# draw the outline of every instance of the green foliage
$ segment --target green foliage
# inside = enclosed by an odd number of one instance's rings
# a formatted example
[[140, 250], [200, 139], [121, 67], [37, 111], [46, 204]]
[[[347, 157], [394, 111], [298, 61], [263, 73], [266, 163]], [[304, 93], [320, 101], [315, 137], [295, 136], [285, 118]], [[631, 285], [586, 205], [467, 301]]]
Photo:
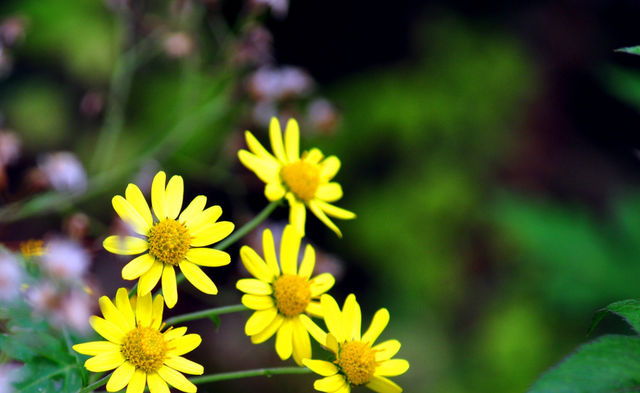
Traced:
[[640, 55], [640, 46], [635, 46], [633, 47], [628, 47], [620, 48], [615, 51], [619, 52], [623, 52], [636, 55]]
[[597, 312], [591, 325], [587, 333], [591, 333], [600, 320], [609, 313], [613, 313], [623, 318], [637, 333], [640, 332], [640, 300], [630, 299], [621, 301], [611, 304]]

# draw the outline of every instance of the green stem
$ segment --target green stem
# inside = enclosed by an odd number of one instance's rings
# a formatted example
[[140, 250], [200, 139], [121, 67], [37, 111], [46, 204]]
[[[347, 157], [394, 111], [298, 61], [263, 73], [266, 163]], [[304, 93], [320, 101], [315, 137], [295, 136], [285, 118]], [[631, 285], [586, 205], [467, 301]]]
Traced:
[[193, 320], [207, 318], [215, 315], [219, 315], [236, 312], [250, 310], [245, 306], [241, 304], [239, 305], [226, 306], [217, 308], [213, 308], [205, 310], [181, 315], [165, 320], [164, 323], [168, 326], [174, 326], [180, 323]]
[[76, 364], [81, 374], [83, 386], [87, 384], [89, 376], [86, 369], [81, 362], [77, 352], [73, 350], [73, 346], [69, 332], [67, 327], [63, 327], [63, 333], [69, 354], [73, 356], [76, 362]]
[[109, 373], [109, 374], [105, 376], [97, 381], [78, 391], [77, 393], [87, 393], [91, 392], [107, 383], [112, 373]]
[[194, 384], [200, 384], [219, 381], [259, 376], [265, 376], [269, 377], [273, 375], [292, 374], [308, 374], [312, 372], [309, 368], [303, 367], [283, 367], [279, 368], [270, 368], [224, 373], [215, 374], [196, 377], [189, 379]]

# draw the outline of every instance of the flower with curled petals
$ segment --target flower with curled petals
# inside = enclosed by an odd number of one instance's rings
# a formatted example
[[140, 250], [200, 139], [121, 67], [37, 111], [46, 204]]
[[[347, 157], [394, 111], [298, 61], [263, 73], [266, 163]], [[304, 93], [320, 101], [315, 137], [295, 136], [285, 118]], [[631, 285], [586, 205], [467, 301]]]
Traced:
[[386, 326], [389, 320], [389, 312], [385, 309], [380, 309], [374, 316], [370, 328], [361, 336], [361, 310], [353, 294], [348, 296], [341, 312], [335, 300], [330, 295], [324, 294], [321, 298], [321, 306], [329, 333], [325, 333], [312, 321], [307, 316], [302, 316], [301, 320], [308, 330], [319, 343], [333, 353], [334, 358], [332, 362], [320, 360], [304, 359], [303, 364], [315, 372], [325, 377], [315, 382], [314, 387], [317, 391], [336, 393], [349, 393], [353, 387], [363, 385], [379, 393], [398, 393], [403, 391], [401, 387], [385, 377], [401, 375], [409, 369], [409, 363], [404, 359], [390, 359], [399, 351], [401, 344], [396, 340], [389, 340], [374, 346], [374, 343]]
[[267, 228], [263, 233], [263, 244], [264, 260], [252, 249], [247, 246], [241, 247], [240, 254], [243, 264], [256, 279], [242, 279], [237, 282], [237, 288], [246, 293], [242, 298], [242, 303], [250, 309], [256, 310], [246, 323], [245, 332], [255, 344], [262, 343], [277, 333], [275, 347], [282, 360], [286, 360], [292, 355], [297, 364], [302, 365], [302, 359], [311, 357], [311, 346], [308, 332], [299, 317], [305, 312], [322, 318], [322, 310], [317, 298], [331, 288], [336, 281], [330, 273], [324, 273], [311, 278], [315, 265], [315, 250], [307, 244], [300, 267], [297, 266], [301, 237], [290, 224], [284, 229], [280, 250], [280, 267], [278, 264], [272, 232]]
[[185, 335], [187, 328], [170, 328], [162, 332], [163, 296], [158, 294], [153, 301], [150, 293], [137, 298], [134, 312], [126, 288], [120, 288], [117, 292], [115, 304], [106, 296], [100, 297], [99, 302], [104, 319], [95, 315], [90, 318], [90, 324], [98, 333], [108, 341], [96, 341], [74, 345], [73, 349], [79, 353], [92, 356], [84, 363], [87, 370], [94, 372], [102, 372], [115, 369], [106, 386], [108, 392], [117, 392], [127, 386], [127, 393], [142, 393], [147, 383], [151, 392], [169, 392], [168, 384], [184, 392], [195, 393], [198, 388], [181, 373], [201, 375], [204, 371], [202, 366], [181, 356], [197, 347], [202, 341], [200, 336], [196, 334]]
[[305, 233], [306, 206], [327, 226], [341, 237], [341, 232], [328, 216], [343, 219], [352, 219], [356, 217], [354, 213], [337, 207], [329, 203], [339, 200], [343, 194], [340, 184], [331, 181], [340, 168], [340, 161], [335, 155], [325, 158], [320, 150], [316, 148], [304, 152], [300, 156], [299, 147], [299, 127], [296, 119], [290, 119], [285, 130], [284, 143], [279, 122], [276, 118], [272, 118], [269, 131], [273, 155], [266, 150], [249, 131], [245, 132], [246, 142], [250, 151], [240, 150], [238, 154], [240, 161], [266, 183], [265, 190], [265, 196], [270, 201], [275, 201], [284, 197], [288, 200], [290, 207], [290, 222], [303, 237]]
[[173, 176], [165, 187], [166, 174], [160, 170], [153, 180], [151, 194], [153, 215], [140, 189], [135, 184], [129, 184], [124, 196], [115, 196], [112, 201], [113, 207], [124, 222], [137, 234], [145, 238], [130, 236], [110, 236], [102, 243], [108, 251], [122, 255], [133, 255], [142, 254], [128, 263], [122, 270], [122, 277], [127, 280], [134, 280], [140, 278], [138, 285], [138, 296], [143, 296], [150, 292], [162, 278], [163, 292], [167, 306], [172, 309], [178, 301], [175, 267], [179, 267], [186, 278], [197, 288], [206, 294], [217, 294], [217, 287], [198, 265], [212, 267], [227, 265], [230, 261], [230, 256], [226, 252], [203, 247], [226, 238], [234, 230], [234, 224], [226, 221], [216, 222], [223, 212], [219, 205], [204, 209], [207, 197], [199, 195], [182, 212], [184, 186], [182, 176]]

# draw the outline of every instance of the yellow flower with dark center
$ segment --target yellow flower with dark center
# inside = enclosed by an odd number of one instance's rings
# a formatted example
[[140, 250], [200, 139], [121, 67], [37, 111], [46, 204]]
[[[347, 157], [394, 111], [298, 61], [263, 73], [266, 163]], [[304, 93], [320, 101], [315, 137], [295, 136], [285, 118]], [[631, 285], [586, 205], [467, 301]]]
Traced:
[[244, 332], [251, 337], [252, 342], [256, 344], [264, 342], [277, 332], [275, 348], [282, 360], [286, 360], [292, 355], [297, 364], [302, 365], [302, 359], [311, 357], [311, 345], [308, 333], [300, 318], [305, 312], [322, 318], [322, 310], [317, 299], [334, 285], [335, 279], [330, 273], [324, 273], [311, 278], [315, 265], [315, 250], [307, 244], [299, 270], [297, 265], [301, 239], [300, 234], [289, 224], [283, 232], [280, 250], [280, 265], [278, 264], [273, 237], [269, 228], [263, 232], [263, 244], [264, 260], [252, 249], [247, 246], [241, 247], [240, 254], [243, 264], [256, 279], [242, 279], [237, 282], [237, 288], [246, 293], [242, 298], [242, 303], [249, 308], [257, 311], [248, 319]]
[[331, 181], [337, 173], [340, 167], [340, 160], [334, 156], [325, 158], [320, 150], [315, 148], [300, 155], [299, 150], [299, 127], [296, 119], [290, 119], [287, 125], [283, 141], [280, 125], [277, 119], [273, 118], [270, 125], [270, 139], [274, 156], [266, 150], [248, 130], [245, 134], [247, 145], [250, 151], [240, 150], [238, 154], [240, 161], [266, 183], [265, 190], [265, 195], [269, 201], [275, 201], [284, 197], [288, 200], [290, 207], [290, 222], [303, 237], [305, 233], [306, 206], [326, 225], [341, 237], [341, 232], [328, 216], [343, 219], [352, 219], [356, 217], [354, 213], [337, 207], [329, 203], [339, 200], [343, 194], [340, 184]]
[[182, 177], [173, 175], [165, 189], [166, 175], [161, 171], [154, 177], [151, 193], [153, 215], [140, 189], [135, 184], [129, 184], [124, 196], [115, 196], [112, 201], [113, 207], [124, 222], [130, 226], [134, 232], [145, 237], [123, 236], [110, 236], [103, 242], [104, 248], [113, 253], [124, 255], [142, 254], [128, 263], [122, 270], [122, 277], [127, 280], [134, 280], [140, 278], [138, 285], [138, 296], [143, 296], [150, 292], [162, 278], [163, 292], [167, 306], [172, 309], [177, 302], [177, 291], [175, 267], [179, 267], [187, 279], [197, 288], [206, 294], [217, 294], [217, 287], [198, 265], [212, 267], [227, 265], [230, 261], [230, 256], [225, 252], [203, 247], [219, 241], [228, 236], [234, 230], [234, 224], [226, 221], [216, 222], [223, 212], [219, 205], [204, 209], [207, 197], [199, 195], [182, 211], [184, 187]]
[[99, 303], [104, 318], [92, 316], [89, 323], [101, 336], [108, 340], [91, 342], [74, 345], [73, 349], [81, 354], [93, 356], [85, 362], [85, 367], [91, 372], [103, 372], [115, 369], [106, 386], [108, 392], [117, 392], [128, 386], [127, 393], [142, 393], [147, 383], [151, 392], [169, 392], [168, 384], [184, 392], [193, 393], [197, 391], [197, 387], [186, 378], [182, 373], [202, 375], [204, 367], [181, 356], [197, 347], [202, 341], [200, 336], [196, 334], [185, 335], [187, 328], [170, 328], [162, 333], [163, 296], [158, 294], [153, 302], [150, 293], [137, 298], [134, 311], [126, 289], [121, 287], [117, 292], [115, 304], [106, 296], [100, 298]]
[[404, 359], [390, 359], [399, 351], [401, 344], [396, 340], [389, 340], [374, 346], [374, 343], [386, 326], [389, 320], [389, 312], [385, 309], [380, 309], [374, 316], [370, 328], [361, 336], [361, 310], [353, 294], [348, 296], [341, 312], [337, 303], [330, 295], [324, 294], [321, 298], [321, 306], [329, 333], [325, 332], [306, 316], [301, 316], [301, 321], [316, 340], [323, 346], [332, 352], [334, 356], [334, 361], [313, 360], [309, 358], [303, 359], [303, 364], [315, 372], [325, 377], [315, 382], [314, 387], [317, 391], [336, 393], [349, 393], [354, 386], [365, 386], [377, 392], [384, 393], [398, 393], [403, 391], [400, 387], [386, 377], [401, 375], [409, 369], [409, 363]]

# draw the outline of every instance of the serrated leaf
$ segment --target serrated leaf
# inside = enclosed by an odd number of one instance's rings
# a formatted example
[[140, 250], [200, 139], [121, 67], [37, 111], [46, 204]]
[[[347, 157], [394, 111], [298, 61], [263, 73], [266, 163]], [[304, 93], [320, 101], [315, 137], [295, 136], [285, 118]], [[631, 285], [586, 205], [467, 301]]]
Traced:
[[621, 48], [614, 50], [617, 52], [623, 52], [636, 55], [640, 55], [640, 46], [635, 46], [633, 47], [627, 47]]
[[605, 336], [597, 340], [584, 345], [557, 366], [539, 378], [528, 393], [573, 393], [577, 392], [586, 393], [606, 393], [634, 391], [640, 389], [640, 338], [631, 336]]
[[15, 340], [9, 335], [2, 334], [0, 337], [0, 351], [5, 353], [13, 359], [18, 360], [24, 362], [29, 362], [37, 355], [36, 352], [27, 345], [17, 340]]
[[640, 301], [633, 299], [626, 300], [613, 303], [600, 310], [596, 313], [588, 331], [587, 335], [591, 333], [600, 320], [609, 313], [613, 313], [621, 317], [638, 333], [640, 333]]
[[14, 385], [15, 388], [14, 393], [44, 393], [73, 392], [78, 391], [82, 386], [80, 372], [75, 364], [64, 365], [50, 361], [43, 358], [39, 357], [27, 364], [18, 371], [18, 378]]

